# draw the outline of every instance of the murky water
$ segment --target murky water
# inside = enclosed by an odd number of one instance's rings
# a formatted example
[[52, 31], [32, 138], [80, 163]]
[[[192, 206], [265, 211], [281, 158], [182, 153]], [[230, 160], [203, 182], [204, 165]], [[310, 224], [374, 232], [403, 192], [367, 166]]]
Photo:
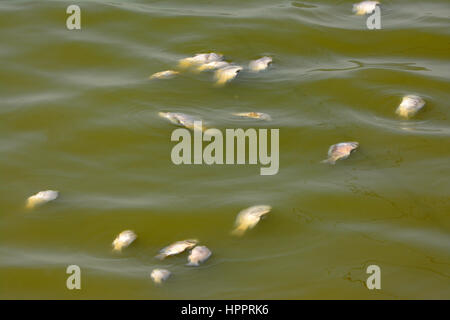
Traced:
[[[0, 6], [0, 122], [0, 192], [0, 297], [7, 298], [244, 299], [249, 298], [293, 299], [318, 298], [450, 298], [450, 140], [449, 29], [450, 7], [448, 1], [382, 1], [381, 30], [367, 30], [364, 17], [352, 15], [352, 1], [197, 0], [145, 1], [1, 1]], [[172, 125], [157, 115], [161, 111], [177, 111], [200, 117], [212, 128], [280, 128], [280, 171], [274, 176], [259, 176], [259, 165], [174, 165], [170, 158]], [[213, 87], [211, 73], [186, 73], [167, 81], [148, 81], [150, 74], [175, 67], [178, 59], [200, 52], [219, 51], [229, 60], [242, 64], [267, 54], [275, 61], [267, 72], [252, 74], [242, 72], [235, 81], [222, 88]], [[210, 260], [199, 268], [186, 268], [186, 254], [160, 262], [153, 257], [159, 249], [173, 241], [196, 237], [214, 252]], [[241, 239], [230, 235], [237, 212], [254, 204], [271, 204], [273, 211]], [[413, 120], [401, 120], [394, 114], [403, 94], [420, 94], [428, 104]], [[343, 141], [359, 141], [360, 149], [334, 166], [323, 164], [329, 145]], [[24, 210], [26, 197], [46, 189], [60, 190], [60, 199], [32, 211]], [[111, 252], [111, 242], [118, 233], [128, 228], [138, 233], [138, 240], [121, 254]], [[66, 8], [70, 3], [81, 6], [82, 30], [66, 30]], [[82, 271], [82, 289], [70, 291], [66, 288], [66, 266], [76, 264]], [[381, 290], [366, 289], [366, 268], [374, 263], [381, 268]], [[173, 271], [173, 277], [159, 288], [150, 281], [150, 270], [161, 266]], [[273, 117], [271, 122], [237, 119], [231, 112], [263, 111]]]

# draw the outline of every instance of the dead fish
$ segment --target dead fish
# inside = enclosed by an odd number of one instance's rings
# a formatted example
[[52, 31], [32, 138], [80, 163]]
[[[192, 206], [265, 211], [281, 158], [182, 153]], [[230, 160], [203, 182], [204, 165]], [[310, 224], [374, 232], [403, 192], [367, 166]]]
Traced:
[[237, 215], [235, 223], [235, 228], [232, 232], [232, 234], [238, 236], [242, 236], [248, 229], [252, 229], [259, 222], [261, 218], [271, 211], [272, 207], [268, 205], [256, 205], [258, 206], [253, 206], [243, 210]]
[[246, 112], [244, 113], [233, 113], [233, 115], [242, 117], [246, 117], [255, 119], [268, 120], [268, 121], [272, 119], [271, 118], [270, 115], [264, 113], [256, 112]]
[[[194, 122], [197, 121], [201, 121], [200, 119], [196, 119], [193, 117], [189, 115], [183, 113], [165, 112], [158, 112], [159, 116], [167, 119], [172, 123], [176, 125], [185, 127], [189, 129], [196, 129], [194, 126]], [[205, 130], [203, 126], [197, 129], [203, 130]]]
[[224, 58], [222, 54], [212, 53], [202, 53], [198, 54], [194, 55], [196, 56], [186, 58], [179, 60], [179, 67], [182, 68], [190, 68], [188, 67], [203, 65], [212, 62], [216, 61], [220, 61]]
[[160, 250], [160, 253], [155, 257], [161, 260], [165, 259], [166, 257], [182, 253], [183, 252], [188, 249], [192, 249], [198, 242], [198, 240], [194, 239], [190, 239], [188, 240], [178, 241]]
[[201, 72], [203, 71], [220, 69], [230, 65], [231, 64], [225, 61], [213, 61], [208, 63], [200, 65], [197, 69], [197, 71]]
[[215, 73], [216, 85], [223, 85], [228, 82], [234, 79], [243, 68], [240, 66], [228, 66], [217, 70]]
[[191, 252], [189, 256], [188, 257], [188, 261], [187, 265], [190, 266], [199, 266], [200, 264], [205, 262], [211, 255], [212, 254], [210, 250], [205, 246], [196, 246]]
[[124, 248], [129, 246], [137, 237], [137, 236], [133, 231], [129, 230], [124, 230], [126, 231], [121, 232], [115, 239], [112, 244], [113, 246], [113, 250], [116, 251], [120, 251]]
[[249, 64], [249, 69], [254, 72], [258, 72], [267, 69], [272, 62], [272, 58], [267, 56], [266, 56], [259, 59], [251, 61]]
[[416, 95], [408, 95], [404, 97], [403, 98], [399, 106], [396, 111], [397, 114], [405, 118], [408, 118], [412, 117], [425, 106], [425, 101], [420, 97]]
[[353, 5], [353, 12], [354, 12], [358, 15], [363, 15], [372, 13], [375, 10], [376, 6], [380, 4], [380, 2], [378, 1], [363, 1], [359, 3]]
[[178, 71], [170, 70], [165, 70], [167, 71], [163, 71], [155, 73], [148, 78], [151, 79], [168, 79], [172, 78], [180, 73]]
[[31, 196], [27, 199], [26, 208], [31, 209], [48, 202], [54, 200], [59, 196], [59, 191], [47, 190], [45, 191], [41, 191], [36, 194], [32, 196]]
[[341, 159], [345, 159], [349, 157], [350, 153], [352, 152], [359, 147], [359, 143], [357, 142], [343, 142], [341, 143], [335, 144], [330, 147], [328, 151], [328, 159], [321, 161], [324, 163], [335, 164], [336, 161]]
[[155, 269], [151, 272], [150, 276], [152, 279], [156, 284], [160, 284], [165, 281], [170, 277], [171, 273], [169, 270], [163, 269]]

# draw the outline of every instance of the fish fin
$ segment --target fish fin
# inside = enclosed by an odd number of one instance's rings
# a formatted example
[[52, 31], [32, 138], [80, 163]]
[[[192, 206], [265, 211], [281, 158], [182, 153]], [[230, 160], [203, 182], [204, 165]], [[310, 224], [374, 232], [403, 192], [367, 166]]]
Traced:
[[189, 262], [185, 265], [188, 266], [199, 266], [199, 263], [197, 263], [190, 261], [192, 262]]

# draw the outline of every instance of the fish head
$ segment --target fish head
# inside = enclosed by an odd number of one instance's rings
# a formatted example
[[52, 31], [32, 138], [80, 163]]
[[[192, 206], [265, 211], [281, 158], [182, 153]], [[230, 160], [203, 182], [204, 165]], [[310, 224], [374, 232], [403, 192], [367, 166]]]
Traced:
[[266, 56], [260, 59], [261, 61], [262, 62], [267, 66], [271, 64], [273, 61], [274, 60], [270, 57]]
[[346, 142], [338, 145], [338, 147], [336, 151], [343, 155], [349, 154], [359, 147], [359, 143], [357, 142]]
[[353, 151], [359, 147], [359, 143], [357, 142], [348, 142], [349, 147], [350, 145], [351, 151]]
[[239, 72], [243, 69], [241, 66], [228, 66], [217, 70], [215, 74], [215, 77], [217, 81], [216, 85], [222, 85], [229, 81], [230, 81], [236, 77]]
[[235, 74], [236, 74], [243, 70], [243, 67], [239, 66], [233, 67], [235, 69], [231, 69], [234, 70]]
[[182, 114], [170, 112], [159, 112], [158, 114], [159, 116], [167, 119], [174, 124], [179, 125], [183, 125], [184, 117], [184, 115]]

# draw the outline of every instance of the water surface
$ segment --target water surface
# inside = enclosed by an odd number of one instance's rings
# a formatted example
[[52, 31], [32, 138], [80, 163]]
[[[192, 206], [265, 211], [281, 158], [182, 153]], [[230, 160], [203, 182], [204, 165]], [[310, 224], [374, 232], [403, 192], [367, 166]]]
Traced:
[[[0, 187], [0, 298], [127, 299], [343, 299], [450, 298], [450, 146], [449, 24], [450, 12], [449, 1], [382, 1], [382, 30], [367, 30], [364, 17], [352, 15], [352, 1], [195, 0], [147, 1], [1, 1], [0, 6], [0, 99], [0, 163], [2, 183]], [[160, 111], [182, 112], [203, 118], [211, 128], [280, 128], [280, 171], [275, 176], [260, 176], [258, 165], [175, 166], [170, 159], [172, 125], [157, 116]], [[268, 54], [275, 60], [270, 70], [256, 75], [243, 72], [233, 83], [220, 89], [212, 86], [212, 74], [185, 73], [169, 81], [148, 81], [149, 74], [175, 67], [178, 59], [209, 50], [220, 52], [229, 60], [246, 65], [248, 61]], [[186, 238], [198, 238], [214, 252], [209, 262], [198, 268], [186, 268], [186, 255], [160, 262], [152, 257], [165, 245]], [[229, 236], [237, 212], [254, 204], [271, 204], [274, 210], [257, 227], [240, 239]], [[420, 94], [427, 102], [425, 109], [410, 121], [400, 120], [394, 112], [404, 94]], [[321, 163], [330, 145], [342, 141], [358, 141], [361, 147], [348, 159], [331, 166]], [[61, 198], [29, 213], [24, 209], [25, 199], [39, 190], [59, 189]], [[119, 255], [111, 253], [111, 242], [118, 233], [128, 228], [138, 233], [138, 241]], [[67, 7], [77, 3], [82, 9], [82, 31], [68, 31], [65, 25]], [[67, 265], [78, 264], [82, 271], [82, 290], [69, 291], [65, 286]], [[163, 287], [155, 287], [148, 276], [155, 266], [171, 269], [173, 276]], [[271, 115], [273, 122], [264, 123], [230, 117], [231, 112], [260, 111]], [[368, 290], [366, 268], [372, 264], [380, 265], [382, 290]]]

